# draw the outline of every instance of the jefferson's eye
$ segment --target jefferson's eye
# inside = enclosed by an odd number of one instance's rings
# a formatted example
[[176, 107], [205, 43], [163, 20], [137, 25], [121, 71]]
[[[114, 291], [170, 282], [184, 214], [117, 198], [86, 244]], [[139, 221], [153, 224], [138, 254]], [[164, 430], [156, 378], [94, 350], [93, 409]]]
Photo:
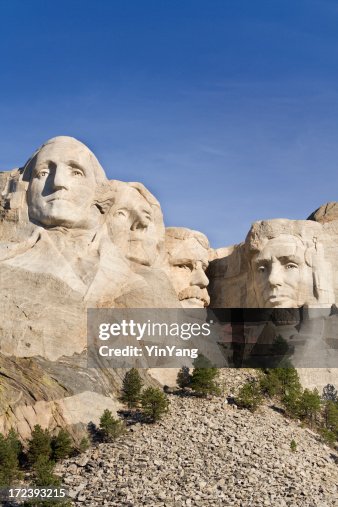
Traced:
[[114, 216], [121, 217], [125, 217], [126, 219], [127, 215], [127, 214], [125, 210], [117, 210], [114, 214]]

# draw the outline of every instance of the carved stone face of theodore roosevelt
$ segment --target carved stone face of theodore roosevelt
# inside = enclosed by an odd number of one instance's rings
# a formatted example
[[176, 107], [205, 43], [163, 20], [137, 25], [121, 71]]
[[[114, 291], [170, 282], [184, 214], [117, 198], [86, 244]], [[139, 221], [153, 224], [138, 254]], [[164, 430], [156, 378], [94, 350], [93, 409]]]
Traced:
[[210, 284], [205, 272], [209, 264], [208, 253], [209, 246], [207, 238], [201, 233], [182, 228], [167, 228], [166, 233], [166, 244], [169, 262], [170, 278], [183, 307], [192, 308], [202, 308], [208, 305], [210, 301], [206, 287]]

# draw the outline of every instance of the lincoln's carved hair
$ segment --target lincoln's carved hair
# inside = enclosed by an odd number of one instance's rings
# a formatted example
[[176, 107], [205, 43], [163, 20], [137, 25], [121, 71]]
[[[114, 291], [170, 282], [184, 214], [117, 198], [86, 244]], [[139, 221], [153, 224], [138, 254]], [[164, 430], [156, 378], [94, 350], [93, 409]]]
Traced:
[[275, 220], [259, 221], [254, 223], [251, 228], [245, 240], [246, 248], [250, 260], [264, 248], [268, 241], [284, 235], [293, 236], [303, 245], [305, 252], [305, 261], [308, 266], [312, 266], [312, 251], [317, 248], [317, 243], [321, 241], [322, 231], [322, 225], [318, 223], [304, 220], [274, 219]]
[[275, 220], [259, 221], [254, 223], [251, 228], [245, 240], [245, 245], [249, 262], [249, 275], [248, 296], [250, 300], [250, 293], [253, 286], [253, 268], [252, 261], [254, 257], [262, 251], [267, 243], [274, 238], [286, 236], [294, 236], [298, 243], [304, 247], [304, 258], [306, 265], [312, 268], [312, 275], [313, 285], [312, 289], [314, 301], [332, 303], [334, 302], [334, 296], [332, 284], [331, 266], [325, 257], [324, 240], [324, 232], [322, 224], [315, 222], [305, 220], [273, 219]]

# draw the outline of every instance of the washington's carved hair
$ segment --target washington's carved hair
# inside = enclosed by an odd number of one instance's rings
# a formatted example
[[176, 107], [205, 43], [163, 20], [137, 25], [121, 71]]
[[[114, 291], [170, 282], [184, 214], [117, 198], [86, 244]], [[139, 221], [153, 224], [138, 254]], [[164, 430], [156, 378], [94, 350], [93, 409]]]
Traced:
[[107, 179], [104, 171], [101, 165], [94, 154], [85, 144], [78, 140], [72, 137], [66, 136], [58, 136], [48, 140], [39, 147], [32, 155], [28, 160], [21, 170], [22, 172], [22, 180], [29, 182], [32, 176], [32, 172], [36, 158], [43, 148], [47, 146], [52, 144], [63, 143], [67, 143], [79, 146], [87, 151], [96, 182], [98, 184], [105, 182]]

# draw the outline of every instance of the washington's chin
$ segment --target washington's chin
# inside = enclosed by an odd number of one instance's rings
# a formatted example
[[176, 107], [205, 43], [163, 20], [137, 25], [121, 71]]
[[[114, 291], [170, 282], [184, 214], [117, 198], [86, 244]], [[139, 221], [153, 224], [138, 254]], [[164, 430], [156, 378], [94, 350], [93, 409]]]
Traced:
[[31, 219], [45, 226], [62, 226], [70, 228], [74, 227], [78, 227], [87, 223], [88, 221], [88, 209], [78, 209], [68, 201], [58, 199], [60, 200], [54, 200], [46, 204], [43, 210], [37, 209], [39, 210], [34, 209], [29, 213], [30, 219]]
[[204, 308], [206, 304], [206, 302], [205, 301], [198, 298], [189, 298], [181, 300], [181, 303], [184, 308]]

